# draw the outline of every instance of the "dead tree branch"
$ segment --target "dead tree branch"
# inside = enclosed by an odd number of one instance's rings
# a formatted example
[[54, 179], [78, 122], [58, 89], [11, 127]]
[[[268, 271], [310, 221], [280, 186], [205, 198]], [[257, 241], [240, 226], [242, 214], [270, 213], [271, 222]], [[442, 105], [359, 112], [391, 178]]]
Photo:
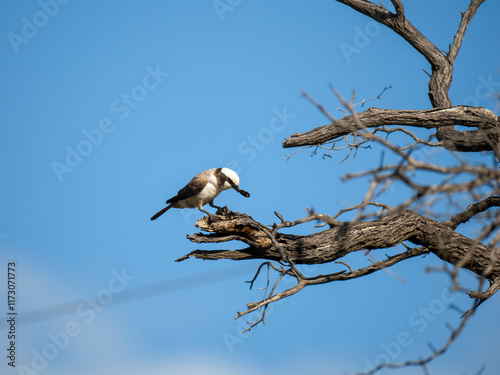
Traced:
[[[449, 225], [441, 223], [409, 210], [399, 211], [391, 210], [381, 218], [369, 221], [342, 222], [324, 231], [306, 236], [276, 233], [276, 240], [286, 254], [288, 259], [296, 264], [318, 264], [336, 261], [353, 252], [358, 251], [392, 248], [406, 241], [422, 247], [451, 264], [455, 264], [461, 261], [475, 241], [455, 232]], [[215, 243], [238, 240], [250, 246], [240, 250], [196, 250], [176, 260], [181, 261], [191, 257], [208, 260], [227, 259], [235, 260], [258, 259], [281, 261], [282, 257], [279, 250], [274, 247], [269, 237], [267, 228], [249, 216], [241, 213], [228, 211], [221, 214], [218, 212], [215, 219], [201, 218], [195, 226], [213, 234], [199, 233], [187, 236], [192, 242], [203, 243]], [[476, 244], [476, 255], [462, 266], [478, 275], [482, 275], [490, 263], [492, 249], [484, 244]], [[495, 266], [487, 279], [494, 280], [500, 276], [500, 263]], [[320, 218], [322, 216], [313, 216], [311, 220]]]
[[[393, 125], [406, 126], [420, 128], [436, 128], [451, 127], [458, 125], [481, 129], [464, 132], [458, 132], [454, 139], [448, 138], [446, 142], [442, 141], [439, 145], [450, 150], [466, 152], [491, 151], [493, 147], [488, 137], [500, 135], [500, 122], [498, 117], [492, 112], [484, 108], [463, 106], [456, 106], [449, 108], [441, 108], [425, 110], [398, 110], [371, 108], [356, 115], [365, 128], [374, 128]], [[298, 133], [286, 138], [283, 144], [284, 148], [319, 145], [327, 142], [339, 140], [343, 137], [357, 132], [359, 129], [354, 114], [335, 121], [328, 125], [321, 126], [305, 133]]]
[[449, 225], [452, 229], [456, 229], [459, 225], [468, 221], [473, 217], [478, 214], [485, 211], [490, 208], [496, 206], [500, 206], [500, 196], [490, 196], [479, 202], [472, 204], [464, 211], [455, 215], [447, 222], [445, 224]]

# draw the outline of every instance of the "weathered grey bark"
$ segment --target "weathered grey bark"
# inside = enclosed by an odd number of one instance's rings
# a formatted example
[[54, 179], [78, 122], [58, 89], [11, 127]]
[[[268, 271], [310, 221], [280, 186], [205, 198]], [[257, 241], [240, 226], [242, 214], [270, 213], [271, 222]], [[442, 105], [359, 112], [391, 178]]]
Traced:
[[[449, 108], [437, 108], [426, 110], [398, 110], [371, 108], [356, 115], [366, 129], [390, 125], [398, 125], [425, 128], [438, 128], [451, 127], [458, 125], [482, 129], [463, 132], [448, 133], [442, 137], [443, 147], [452, 150], [467, 152], [492, 151], [491, 136], [500, 134], [500, 119], [488, 109], [480, 107], [457, 106]], [[284, 148], [319, 145], [358, 131], [357, 119], [352, 115], [338, 120], [334, 123], [318, 127], [305, 133], [293, 134], [282, 143]]]
[[377, 5], [369, 1], [363, 0], [336, 0], [346, 5], [388, 27], [401, 36], [421, 54], [425, 57], [431, 66], [431, 73], [429, 84], [429, 96], [431, 103], [434, 108], [442, 107], [447, 108], [452, 106], [451, 100], [449, 99], [448, 92], [452, 82], [453, 70], [453, 65], [456, 57], [460, 49], [467, 27], [478, 8], [485, 0], [472, 0], [467, 10], [462, 14], [462, 18], [458, 29], [448, 52], [444, 53], [440, 50], [406, 19], [403, 4], [401, 0], [391, 0], [391, 1], [397, 13], [392, 13], [382, 5]]
[[[336, 261], [354, 251], [391, 248], [406, 241], [425, 248], [447, 262], [456, 265], [464, 258], [471, 248], [475, 248], [475, 255], [468, 260], [463, 267], [481, 276], [491, 263], [491, 248], [466, 237], [454, 231], [451, 223], [441, 223], [409, 210], [395, 212], [373, 221], [338, 222], [329, 229], [308, 236], [276, 233], [276, 239], [291, 261], [297, 264], [318, 264]], [[177, 260], [184, 260], [190, 257], [214, 260], [220, 259], [243, 260], [251, 259], [282, 260], [280, 252], [273, 246], [269, 237], [270, 229], [247, 215], [230, 211], [217, 215], [215, 219], [204, 218], [199, 220], [196, 225], [201, 229], [212, 234], [199, 233], [187, 236], [189, 240], [198, 243], [217, 243], [236, 240], [246, 243], [249, 247], [239, 250], [196, 250]], [[491, 280], [500, 277], [500, 263], [497, 262], [486, 277]]]

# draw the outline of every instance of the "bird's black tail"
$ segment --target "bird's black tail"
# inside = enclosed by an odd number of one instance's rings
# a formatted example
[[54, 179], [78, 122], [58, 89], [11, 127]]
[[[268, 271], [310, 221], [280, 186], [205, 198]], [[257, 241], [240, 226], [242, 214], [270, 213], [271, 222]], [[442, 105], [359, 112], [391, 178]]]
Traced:
[[154, 220], [161, 216], [162, 215], [173, 206], [171, 205], [169, 205], [167, 206], [158, 212], [154, 215], [152, 216], [150, 220]]

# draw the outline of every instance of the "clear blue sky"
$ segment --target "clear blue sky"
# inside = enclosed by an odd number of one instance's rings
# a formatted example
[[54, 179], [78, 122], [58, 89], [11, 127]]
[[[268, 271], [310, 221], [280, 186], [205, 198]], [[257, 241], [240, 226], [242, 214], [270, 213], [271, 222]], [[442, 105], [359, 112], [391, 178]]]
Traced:
[[[428, 108], [426, 61], [391, 31], [335, 1], [129, 1], [118, 2], [43, 0], [36, 2], [3, 1], [0, 5], [0, 75], [1, 79], [0, 178], [0, 309], [3, 328], [0, 332], [1, 374], [232, 374], [338, 374], [359, 372], [382, 355], [391, 355], [398, 361], [429, 354], [428, 341], [439, 347], [449, 335], [444, 323], [459, 324], [457, 311], [448, 308], [449, 301], [466, 310], [469, 301], [461, 295], [449, 296], [444, 274], [424, 274], [427, 265], [442, 265], [432, 256], [407, 262], [393, 269], [406, 283], [383, 272], [359, 280], [309, 288], [271, 308], [266, 324], [240, 336], [247, 319], [233, 320], [237, 311], [261, 297], [261, 290], [249, 291], [247, 283], [260, 262], [201, 261], [192, 259], [176, 264], [174, 260], [199, 246], [190, 243], [184, 235], [197, 231], [193, 223], [202, 215], [194, 210], [173, 210], [153, 223], [148, 219], [195, 174], [209, 168], [227, 165], [238, 171], [242, 188], [252, 193], [250, 200], [228, 190], [215, 201], [269, 225], [276, 221], [275, 209], [291, 221], [306, 216], [306, 206], [330, 214], [358, 202], [367, 185], [341, 182], [341, 175], [364, 168], [379, 157], [368, 150], [342, 163], [343, 155], [324, 159], [305, 150], [285, 160], [292, 151], [280, 148], [284, 137], [327, 123], [327, 119], [299, 95], [299, 86], [334, 113], [339, 103], [327, 87], [330, 83], [347, 98], [355, 88], [360, 98], [373, 98], [387, 86], [392, 86], [374, 106], [389, 108]], [[499, 3], [491, 0], [482, 5], [469, 28], [456, 64], [451, 96], [454, 103], [496, 107], [490, 95], [500, 89]], [[500, 366], [500, 358], [489, 349], [496, 346], [500, 332], [498, 320], [499, 297], [487, 302], [449, 353], [431, 367], [432, 374], [474, 373], [485, 363], [485, 374], [494, 374]], [[407, 18], [443, 50], [450, 44], [467, 1], [425, 1], [406, 1]], [[17, 369], [7, 367], [6, 294], [8, 261], [16, 261], [17, 309], [39, 321], [18, 325]], [[307, 268], [307, 272], [338, 270], [338, 264]], [[315, 229], [305, 226], [294, 233], [308, 233]], [[414, 368], [404, 374], [422, 373]]]

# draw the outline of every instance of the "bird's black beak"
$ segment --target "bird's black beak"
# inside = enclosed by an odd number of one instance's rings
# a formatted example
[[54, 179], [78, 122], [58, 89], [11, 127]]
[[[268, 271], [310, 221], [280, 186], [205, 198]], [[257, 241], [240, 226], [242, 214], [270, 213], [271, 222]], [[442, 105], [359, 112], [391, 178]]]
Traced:
[[250, 195], [247, 191], [243, 190], [242, 190], [238, 188], [237, 191], [242, 195], [245, 197], [248, 197], [246, 198], [250, 197]]
[[227, 180], [232, 187], [238, 192], [245, 197], [250, 197], [250, 195], [247, 191], [240, 189], [229, 177]]

